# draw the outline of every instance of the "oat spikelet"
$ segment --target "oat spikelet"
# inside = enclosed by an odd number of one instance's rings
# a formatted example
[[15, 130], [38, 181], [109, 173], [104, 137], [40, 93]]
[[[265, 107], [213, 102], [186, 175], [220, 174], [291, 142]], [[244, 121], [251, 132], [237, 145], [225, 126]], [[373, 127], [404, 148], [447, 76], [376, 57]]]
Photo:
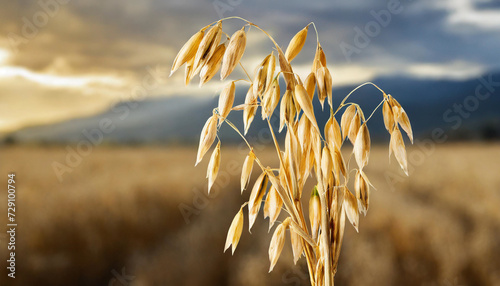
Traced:
[[187, 86], [194, 76], [195, 75], [194, 70], [194, 58], [192, 58], [186, 63], [185, 70], [185, 85]]
[[243, 27], [242, 29], [233, 34], [230, 39], [226, 52], [224, 55], [221, 71], [221, 80], [224, 80], [234, 69], [239, 62], [244, 53], [246, 45], [246, 35]]
[[358, 112], [357, 111], [353, 118], [349, 127], [349, 131], [348, 136], [350, 141], [354, 146], [356, 139], [356, 137], [360, 128], [361, 120], [360, 113]]
[[245, 159], [244, 163], [243, 164], [241, 178], [241, 194], [248, 185], [250, 178], [251, 173], [253, 168], [253, 164], [255, 159], [255, 155], [253, 151], [254, 150], [251, 150]]
[[197, 74], [202, 67], [206, 62], [212, 55], [219, 44], [221, 38], [222, 30], [222, 24], [220, 20], [217, 24], [210, 28], [206, 34], [203, 37], [199, 45], [198, 49], [194, 58], [194, 73]]
[[369, 131], [366, 125], [366, 123], [364, 123], [360, 128], [356, 137], [356, 140], [354, 144], [354, 154], [359, 168], [361, 169], [367, 165], [368, 164], [370, 149], [371, 144], [370, 139]]
[[204, 34], [205, 30], [209, 27], [208, 26], [203, 28], [191, 37], [184, 45], [180, 50], [174, 60], [171, 70], [170, 76], [181, 66], [189, 61], [194, 58]]
[[283, 206], [283, 201], [279, 195], [275, 187], [271, 186], [267, 196], [266, 199], [264, 209], [264, 218], [269, 217], [269, 230], [270, 230], [276, 221], [280, 213]]
[[266, 87], [270, 85], [267, 81], [268, 75], [268, 71], [269, 63], [272, 53], [271, 53], [260, 63], [255, 72], [255, 74], [253, 82], [253, 92], [257, 97], [263, 93], [266, 89]]
[[200, 137], [200, 141], [197, 156], [197, 160], [195, 166], [200, 162], [205, 154], [213, 143], [216, 137], [217, 131], [217, 118], [215, 114], [213, 114], [206, 122], [202, 130]]
[[246, 135], [251, 124], [253, 120], [258, 107], [257, 104], [258, 104], [257, 100], [258, 98], [257, 94], [254, 93], [253, 84], [249, 87], [245, 98], [245, 102], [246, 108], [245, 106], [243, 114], [244, 130], [244, 134]]
[[286, 58], [281, 49], [278, 49], [278, 57], [281, 71], [283, 74], [287, 88], [287, 89], [294, 90], [296, 82], [292, 68], [289, 62]]
[[290, 219], [287, 219], [277, 227], [273, 235], [270, 243], [269, 252], [270, 267], [269, 271], [270, 273], [273, 269], [278, 260], [283, 248], [285, 241], [285, 236], [286, 232], [285, 232], [288, 227], [288, 220]]
[[258, 178], [255, 183], [249, 198], [249, 233], [253, 225], [260, 209], [263, 197], [266, 191], [268, 183], [268, 177], [264, 171]]
[[210, 191], [217, 176], [219, 170], [221, 157], [220, 148], [221, 143], [219, 141], [214, 150], [207, 168], [208, 188], [208, 192], [210, 195]]
[[232, 246], [232, 254], [234, 254], [234, 252], [240, 240], [243, 228], [244, 220], [243, 207], [243, 205], [233, 219], [228, 232], [225, 245], [224, 252], [230, 247], [228, 246]]
[[387, 100], [385, 100], [383, 106], [383, 117], [385, 128], [391, 133], [393, 129], [395, 123], [394, 116], [392, 109], [390, 105]]
[[313, 107], [312, 102], [306, 90], [303, 85], [296, 84], [295, 89], [295, 97], [297, 101], [304, 113], [319, 133], [319, 128], [316, 121]]
[[314, 96], [316, 83], [316, 74], [311, 72], [307, 77], [305, 81], [304, 82], [304, 87], [305, 87], [307, 92], [311, 99], [312, 100]]
[[343, 205], [345, 211], [348, 219], [358, 233], [359, 219], [358, 201], [357, 198], [346, 188], [344, 196], [344, 200]]
[[320, 67], [316, 72], [317, 81], [318, 89], [318, 95], [323, 109], [324, 104], [324, 100], [327, 99], [330, 106], [331, 107], [333, 107], [332, 98], [332, 78], [330, 73], [327, 67]]
[[285, 55], [286, 58], [288, 62], [291, 62], [298, 54], [301, 50], [305, 43], [307, 36], [309, 26], [307, 26], [304, 28], [295, 35], [291, 40], [286, 50]]
[[320, 225], [321, 221], [321, 205], [318, 190], [316, 185], [311, 193], [311, 196], [309, 202], [309, 218], [311, 226], [311, 231], [313, 240], [316, 240], [318, 235]]
[[326, 57], [322, 48], [320, 44], [318, 43], [312, 67], [311, 72], [315, 73], [320, 67], [326, 67]]
[[357, 170], [354, 185], [355, 185], [356, 197], [358, 201], [359, 212], [363, 213], [365, 217], [369, 207], [369, 185], [364, 176], [363, 177], [363, 172], [359, 170]]
[[390, 144], [389, 148], [391, 149], [394, 154], [398, 162], [405, 173], [408, 177], [407, 157], [404, 142], [400, 131], [398, 127], [396, 126], [393, 130], [391, 134]]
[[202, 68], [200, 72], [200, 83], [199, 85], [200, 87], [207, 82], [210, 81], [217, 72], [220, 66], [222, 59], [223, 55], [224, 55], [226, 48], [224, 44], [220, 44], [216, 49], [213, 54], [207, 62]]
[[221, 93], [219, 97], [219, 104], [218, 108], [220, 116], [219, 121], [219, 125], [223, 122], [230, 112], [234, 102], [235, 92], [235, 86], [234, 82], [231, 82], [231, 83], [225, 86]]
[[273, 81], [274, 77], [275, 70], [276, 66], [276, 58], [273, 52], [269, 55], [269, 57], [267, 63], [267, 69], [266, 82], [265, 89], [269, 88], [269, 87]]
[[351, 106], [347, 107], [343, 114], [341, 118], [342, 138], [344, 139], [348, 136], [349, 132], [349, 128], [356, 112], [356, 107], [353, 105], [349, 105]]
[[401, 112], [397, 121], [399, 121], [398, 122], [406, 133], [410, 140], [413, 145], [413, 135], [411, 125], [407, 114], [403, 108], [401, 108]]
[[292, 250], [293, 255], [294, 259], [294, 264], [296, 265], [297, 262], [300, 258], [303, 252], [302, 238], [300, 236], [295, 230], [294, 232], [294, 228], [290, 227], [290, 234]]

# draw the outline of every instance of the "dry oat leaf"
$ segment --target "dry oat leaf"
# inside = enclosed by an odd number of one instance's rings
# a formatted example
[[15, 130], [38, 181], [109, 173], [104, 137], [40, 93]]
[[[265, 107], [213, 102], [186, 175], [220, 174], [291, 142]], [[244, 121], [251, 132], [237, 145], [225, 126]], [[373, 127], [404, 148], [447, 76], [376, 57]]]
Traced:
[[359, 169], [361, 169], [367, 165], [368, 163], [371, 143], [370, 140], [369, 130], [368, 129], [365, 122], [360, 128], [356, 137], [356, 140], [354, 144], [354, 153], [356, 161], [358, 165]]
[[327, 67], [320, 67], [316, 72], [317, 83], [318, 87], [318, 95], [323, 109], [324, 105], [324, 100], [327, 99], [330, 106], [331, 107], [333, 107], [332, 102], [332, 78], [330, 73]]
[[246, 35], [243, 27], [242, 29], [235, 32], [231, 37], [225, 54], [224, 54], [221, 71], [221, 80], [224, 80], [234, 69], [241, 59], [244, 53], [246, 45]]
[[305, 89], [303, 85], [298, 85], [298, 83], [295, 87], [295, 97], [297, 101], [304, 113], [319, 133], [319, 128], [317, 124], [312, 103], [312, 102]]
[[290, 227], [290, 234], [292, 250], [293, 255], [294, 259], [294, 264], [296, 265], [297, 262], [300, 258], [303, 252], [303, 248], [302, 239], [300, 235], [295, 232], [293, 227]]
[[249, 202], [249, 232], [251, 232], [251, 229], [254, 223], [260, 209], [263, 197], [266, 191], [268, 182], [268, 176], [264, 171], [257, 179], [250, 195]]
[[189, 62], [190, 60], [194, 58], [204, 34], [205, 30], [210, 26], [206, 26], [199, 31], [190, 38], [183, 46], [178, 53], [173, 63], [171, 70], [170, 76], [180, 67], [185, 63]]
[[219, 45], [222, 33], [222, 24], [220, 20], [216, 25], [212, 26], [208, 31], [203, 37], [200, 43], [197, 51], [194, 58], [194, 74], [197, 74], [202, 67], [206, 62], [211, 57], [215, 50], [218, 45]]
[[244, 130], [244, 134], [246, 135], [251, 124], [253, 120], [258, 107], [257, 104], [258, 104], [257, 100], [258, 96], [253, 92], [253, 83], [248, 90], [248, 91], [245, 98], [245, 103], [247, 106], [244, 110], [243, 114]]
[[283, 202], [276, 189], [274, 186], [271, 186], [267, 196], [264, 208], [265, 217], [269, 217], [269, 232], [272, 227], [276, 221], [280, 213], [283, 206]]
[[316, 241], [316, 240], [318, 236], [319, 229], [321, 222], [321, 205], [318, 190], [316, 185], [311, 193], [311, 196], [309, 202], [309, 218], [311, 226], [311, 231], [313, 240]]
[[311, 99], [311, 101], [313, 100], [315, 91], [316, 83], [316, 77], [315, 73], [311, 72], [306, 78], [306, 79], [304, 82], [304, 87], [305, 87], [307, 92]]
[[219, 121], [219, 125], [223, 122], [230, 112], [234, 102], [235, 92], [235, 86], [234, 81], [224, 87], [219, 97], [219, 104], [218, 108], [220, 116]]
[[244, 222], [243, 205], [233, 219], [228, 232], [225, 245], [224, 252], [232, 245], [232, 254], [234, 254], [234, 252], [240, 240], [243, 228]]
[[355, 183], [354, 183], [358, 204], [359, 212], [364, 214], [366, 216], [369, 206], [369, 195], [370, 191], [369, 189], [369, 185], [365, 179], [365, 176], [363, 176], [363, 172], [359, 170], [357, 170], [355, 178]]
[[390, 105], [387, 100], [385, 100], [383, 106], [383, 119], [385, 127], [389, 132], [390, 133], [391, 133], [395, 123], [394, 116], [392, 109]]
[[295, 35], [291, 40], [286, 50], [285, 55], [286, 58], [288, 62], [290, 62], [298, 55], [305, 43], [307, 36], [309, 26], [307, 26], [304, 28]]
[[288, 221], [285, 220], [283, 223], [279, 224], [274, 233], [271, 240], [269, 249], [269, 253], [270, 267], [269, 271], [270, 273], [273, 269], [278, 260], [283, 248], [285, 241], [285, 236], [286, 232], [285, 232], [288, 227]]
[[341, 119], [342, 139], [344, 139], [348, 136], [351, 123], [354, 117], [356, 112], [356, 108], [355, 105], [349, 105], [351, 106], [347, 107], [342, 116]]
[[398, 122], [406, 133], [410, 140], [413, 145], [413, 137], [412, 128], [407, 114], [403, 108], [401, 108], [401, 111], [398, 120], [397, 119]]
[[318, 42], [316, 51], [312, 67], [311, 72], [315, 73], [320, 67], [326, 67], [326, 57], [323, 50], [321, 46]]
[[350, 125], [349, 130], [348, 136], [351, 143], [354, 145], [355, 141], [356, 141], [356, 137], [360, 128], [361, 120], [359, 111], [358, 113], [357, 111], [353, 118]]
[[197, 160], [195, 166], [200, 162], [205, 154], [213, 143], [216, 137], [217, 131], [217, 118], [215, 114], [214, 114], [207, 120], [202, 130], [200, 137], [200, 141], [197, 156]]
[[255, 155], [253, 151], [254, 150], [251, 150], [245, 159], [245, 160], [242, 167], [241, 182], [241, 194], [245, 190], [248, 185], [250, 180], [250, 176], [253, 168], [253, 164], [255, 159]]
[[398, 127], [396, 126], [393, 130], [391, 134], [390, 145], [390, 149], [394, 154], [398, 162], [405, 173], [408, 177], [407, 157], [404, 142], [400, 131]]
[[202, 68], [200, 72], [200, 83], [199, 85], [200, 87], [207, 82], [210, 81], [217, 72], [219, 68], [224, 54], [226, 50], [225, 44], [220, 44], [216, 49], [211, 57], [207, 62]]
[[355, 195], [351, 193], [347, 188], [345, 191], [343, 206], [346, 213], [348, 219], [358, 233], [359, 220], [358, 201]]
[[221, 157], [220, 146], [221, 145], [220, 140], [213, 152], [207, 168], [207, 177], [209, 182], [208, 185], [208, 192], [210, 195], [210, 191], [217, 176], [219, 170]]

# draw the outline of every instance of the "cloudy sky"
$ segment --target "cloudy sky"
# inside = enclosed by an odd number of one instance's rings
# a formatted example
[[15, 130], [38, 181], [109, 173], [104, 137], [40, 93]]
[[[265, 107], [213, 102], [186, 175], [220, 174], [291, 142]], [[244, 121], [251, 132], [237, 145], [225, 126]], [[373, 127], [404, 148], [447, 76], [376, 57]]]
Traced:
[[[183, 86], [182, 71], [168, 79], [169, 68], [175, 55], [185, 41], [202, 27], [222, 17], [241, 16], [255, 23], [269, 32], [284, 48], [292, 36], [310, 22], [315, 22], [336, 86], [352, 84], [374, 79], [378, 76], [403, 75], [414, 77], [463, 79], [475, 77], [488, 70], [500, 69], [500, 2], [491, 0], [405, 0], [373, 1], [359, 0], [325, 1], [279, 0], [268, 1], [232, 0], [112, 0], [108, 1], [44, 0], [39, 1], [18, 0], [3, 2], [0, 14], [0, 133], [29, 125], [51, 122], [98, 112], [119, 101], [141, 96], [160, 96], [181, 95], [212, 96], [222, 85], [215, 80], [202, 90], [193, 84], [187, 88]], [[270, 41], [255, 29], [249, 31], [248, 45], [242, 62], [250, 72], [271, 49]], [[293, 62], [296, 71], [306, 73], [314, 54], [315, 38], [312, 28], [302, 54]], [[242, 21], [233, 19], [224, 22], [223, 28], [230, 35], [242, 26]]]

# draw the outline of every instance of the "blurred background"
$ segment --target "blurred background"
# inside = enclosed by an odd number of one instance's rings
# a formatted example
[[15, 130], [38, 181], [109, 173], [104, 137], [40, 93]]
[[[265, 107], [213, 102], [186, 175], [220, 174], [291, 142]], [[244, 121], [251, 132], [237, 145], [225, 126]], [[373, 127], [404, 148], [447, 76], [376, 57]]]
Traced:
[[[406, 177], [388, 157], [388, 138], [379, 111], [369, 123], [374, 145], [367, 173], [377, 189], [371, 193], [370, 212], [361, 219], [359, 234], [348, 224], [335, 285], [500, 285], [500, 176], [500, 55], [500, 2], [492, 0], [346, 1], [252, 1], [248, 0], [120, 1], [19, 0], [3, 3], [0, 15], [0, 181], [7, 186], [7, 174], [15, 171], [17, 188], [16, 279], [8, 278], [5, 264], [8, 256], [6, 231], [0, 232], [0, 285], [310, 285], [304, 258], [293, 266], [289, 240], [274, 271], [268, 275], [268, 222], [258, 219], [250, 235], [246, 227], [235, 255], [223, 252], [227, 230], [240, 205], [248, 199], [249, 191], [239, 195], [239, 177], [242, 163], [248, 151], [239, 138], [226, 124], [221, 128], [222, 164], [213, 192], [208, 196], [205, 176], [208, 159], [194, 168], [199, 133], [216, 104], [222, 84], [215, 78], [200, 89], [196, 80], [185, 88], [182, 69], [169, 78], [171, 63], [184, 42], [201, 28], [223, 17], [238, 16], [248, 19], [269, 32], [284, 49], [293, 35], [309, 23], [315, 21], [333, 78], [335, 104], [357, 85], [370, 80], [395, 97], [404, 106], [412, 123], [416, 140], [412, 147], [407, 140], [410, 177]], [[243, 64], [250, 73], [273, 47], [258, 29], [250, 29]], [[254, 144], [257, 155], [270, 164], [277, 164], [268, 129], [256, 118], [246, 138]], [[307, 76], [317, 43], [311, 28], [305, 47], [293, 63], [295, 72]], [[370, 113], [382, 98], [373, 87], [363, 87], [352, 98]], [[7, 188], [0, 195], [1, 225], [7, 225]], [[224, 21], [223, 30], [230, 35], [244, 24], [239, 19]], [[238, 86], [235, 104], [242, 103], [248, 86]], [[314, 99], [320, 125], [328, 116]], [[241, 112], [233, 112], [228, 118], [241, 128]], [[237, 69], [230, 79], [244, 78], [244, 74]], [[279, 126], [276, 113], [272, 125]]]

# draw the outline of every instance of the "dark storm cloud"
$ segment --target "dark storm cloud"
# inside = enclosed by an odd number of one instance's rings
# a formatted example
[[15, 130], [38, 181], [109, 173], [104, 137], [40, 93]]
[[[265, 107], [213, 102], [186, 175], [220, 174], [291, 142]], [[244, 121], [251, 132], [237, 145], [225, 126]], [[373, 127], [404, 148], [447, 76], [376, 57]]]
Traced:
[[[147, 65], [167, 64], [186, 40], [201, 27], [219, 18], [236, 15], [245, 17], [271, 32], [281, 46], [286, 47], [290, 38], [311, 21], [315, 21], [320, 33], [320, 39], [329, 56], [335, 64], [349, 64], [340, 44], [345, 43], [353, 45], [357, 27], [363, 30], [367, 23], [374, 20], [373, 13], [386, 9], [389, 1], [320, 1], [308, 2], [296, 0], [283, 1], [245, 0], [170, 1], [158, 0], [136, 1], [90, 1], [70, 1], [62, 6], [46, 26], [40, 28], [36, 37], [19, 46], [19, 52], [11, 59], [11, 63], [42, 71], [55, 65], [57, 61], [66, 63], [67, 72], [137, 72]], [[388, 65], [397, 63], [406, 64], [421, 62], [444, 63], [457, 60], [470, 61], [494, 67], [500, 65], [496, 52], [500, 47], [500, 30], [486, 30], [476, 27], [452, 28], [447, 20], [451, 12], [444, 9], [436, 9], [430, 5], [415, 1], [401, 1], [402, 13], [393, 14], [387, 27], [383, 27], [377, 36], [369, 39], [369, 45], [350, 57], [351, 62], [361, 65], [379, 65], [381, 61]], [[12, 33], [22, 36], [23, 18], [30, 20], [42, 8], [35, 1], [7, 1], [0, 11], [3, 23], [0, 27], [0, 32], [5, 36]], [[498, 6], [499, 1], [475, 2], [476, 9], [490, 9]], [[306, 48], [312, 53], [315, 43], [312, 28]], [[311, 60], [308, 53], [294, 60], [299, 64]], [[226, 27], [236, 28], [242, 24], [236, 20], [227, 21]], [[253, 53], [263, 52], [269, 46], [255, 45]]]

